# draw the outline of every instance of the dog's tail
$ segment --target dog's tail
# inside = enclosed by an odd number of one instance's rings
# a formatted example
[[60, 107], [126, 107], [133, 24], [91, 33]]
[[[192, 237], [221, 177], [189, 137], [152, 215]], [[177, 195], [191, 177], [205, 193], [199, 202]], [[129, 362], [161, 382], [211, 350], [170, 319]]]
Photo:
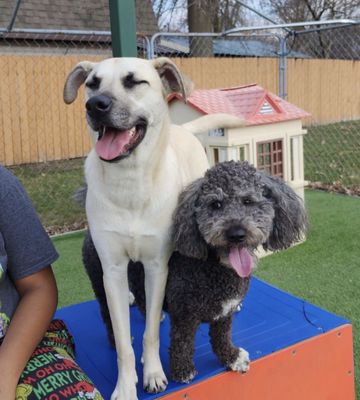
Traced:
[[240, 127], [245, 125], [245, 120], [241, 118], [229, 114], [221, 113], [215, 114], [209, 114], [201, 117], [197, 119], [186, 123], [181, 126], [194, 134], [205, 132], [211, 129], [229, 128], [233, 128]]

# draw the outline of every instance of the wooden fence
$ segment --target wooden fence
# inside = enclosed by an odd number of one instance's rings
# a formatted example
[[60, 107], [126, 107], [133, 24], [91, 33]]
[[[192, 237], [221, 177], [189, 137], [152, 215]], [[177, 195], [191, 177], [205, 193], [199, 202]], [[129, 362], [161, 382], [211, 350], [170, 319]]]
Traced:
[[17, 55], [11, 56], [0, 55], [0, 62], [0, 163], [10, 165], [57, 160], [80, 157], [86, 155], [90, 148], [90, 139], [86, 129], [84, 105], [82, 101], [83, 95], [82, 90], [79, 94], [80, 99], [70, 106], [64, 104], [62, 96], [64, 81], [67, 74], [77, 62], [81, 60], [82, 56], [21, 56]]
[[[86, 127], [82, 90], [74, 104], [68, 106], [63, 103], [62, 96], [63, 84], [67, 74], [77, 62], [85, 56], [27, 55], [0, 55], [0, 163], [10, 165], [66, 159], [86, 156], [90, 148], [90, 140]], [[324, 124], [344, 120], [360, 119], [360, 61], [289, 59], [287, 66], [288, 88], [288, 100], [312, 114], [305, 124]], [[255, 82], [274, 93], [278, 93], [278, 58], [176, 58], [175, 62], [194, 82], [197, 88], [231, 87]], [[95, 60], [101, 57], [89, 56], [85, 59]]]
[[342, 60], [315, 60], [293, 59], [288, 61], [288, 100], [311, 113], [313, 117], [304, 123], [320, 125], [335, 122], [360, 119], [360, 61]]

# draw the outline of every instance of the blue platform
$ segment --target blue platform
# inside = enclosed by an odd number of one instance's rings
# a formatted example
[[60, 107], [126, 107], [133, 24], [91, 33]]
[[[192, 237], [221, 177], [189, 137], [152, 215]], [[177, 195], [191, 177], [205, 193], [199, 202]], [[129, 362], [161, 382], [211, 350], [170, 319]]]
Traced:
[[[235, 315], [233, 327], [233, 339], [235, 344], [244, 348], [249, 352], [252, 361], [302, 341], [324, 333], [350, 322], [345, 319], [341, 318], [279, 290], [255, 278], [252, 278], [250, 289], [245, 299], [242, 310]], [[98, 303], [94, 300], [57, 310], [56, 317], [64, 320], [75, 339], [78, 363], [93, 381], [106, 400], [110, 399], [111, 394], [116, 384], [117, 374], [116, 351], [109, 345], [105, 328], [100, 315]], [[208, 327], [205, 323], [199, 330], [196, 339], [195, 365], [199, 373], [193, 381], [195, 383], [207, 379], [224, 371], [211, 350], [208, 334]], [[137, 370], [139, 379], [138, 390], [139, 399], [154, 399], [179, 389], [185, 386], [170, 381], [167, 390], [160, 395], [152, 395], [145, 393], [142, 389], [142, 367], [140, 363], [142, 348], [142, 337], [144, 329], [144, 320], [136, 307], [131, 307], [131, 314], [132, 333], [137, 362]], [[167, 315], [161, 326], [161, 357], [165, 372], [168, 376], [169, 319]]]

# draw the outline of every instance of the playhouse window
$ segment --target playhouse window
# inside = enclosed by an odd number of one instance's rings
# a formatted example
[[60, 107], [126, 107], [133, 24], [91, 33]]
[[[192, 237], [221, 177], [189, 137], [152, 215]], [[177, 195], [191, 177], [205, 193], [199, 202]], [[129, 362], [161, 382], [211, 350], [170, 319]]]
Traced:
[[264, 170], [275, 176], [283, 177], [283, 156], [282, 151], [283, 147], [282, 140], [275, 141], [263, 142], [257, 144], [257, 166], [260, 170]]
[[274, 112], [273, 109], [270, 104], [266, 101], [265, 101], [262, 106], [260, 110], [259, 109], [259, 114], [262, 115], [272, 114]]
[[215, 129], [209, 130], [209, 137], [221, 137], [225, 136], [225, 133], [223, 128], [217, 128], [219, 129]]
[[215, 147], [213, 148], [213, 152], [214, 164], [216, 164], [220, 162], [232, 160], [237, 161], [243, 161], [247, 160], [247, 156], [248, 152], [247, 145], [242, 145], [244, 146], [224, 147]]
[[214, 164], [216, 164], [220, 162], [223, 162], [228, 160], [227, 149], [226, 147], [219, 147], [217, 148], [213, 148]]
[[229, 160], [240, 161], [244, 161], [248, 159], [247, 156], [248, 152], [246, 144], [242, 146], [238, 146], [230, 147], [230, 151], [229, 156], [230, 154]]
[[240, 146], [239, 149], [239, 161], [246, 161], [247, 159], [247, 146]]
[[219, 161], [219, 150], [218, 148], [214, 148], [213, 150], [214, 156], [214, 164], [217, 164]]

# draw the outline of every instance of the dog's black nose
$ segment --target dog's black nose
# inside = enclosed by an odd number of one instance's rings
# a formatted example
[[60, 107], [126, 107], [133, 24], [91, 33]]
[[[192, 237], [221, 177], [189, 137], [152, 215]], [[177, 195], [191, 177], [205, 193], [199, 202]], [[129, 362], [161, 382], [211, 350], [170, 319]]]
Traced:
[[88, 112], [90, 115], [95, 117], [97, 116], [101, 116], [107, 113], [111, 108], [112, 104], [112, 100], [109, 96], [103, 95], [97, 95], [99, 96], [94, 96], [89, 99], [86, 103], [86, 108]]
[[238, 226], [231, 226], [226, 232], [226, 237], [230, 242], [239, 243], [243, 242], [245, 240], [246, 236], [246, 232], [242, 227]]

